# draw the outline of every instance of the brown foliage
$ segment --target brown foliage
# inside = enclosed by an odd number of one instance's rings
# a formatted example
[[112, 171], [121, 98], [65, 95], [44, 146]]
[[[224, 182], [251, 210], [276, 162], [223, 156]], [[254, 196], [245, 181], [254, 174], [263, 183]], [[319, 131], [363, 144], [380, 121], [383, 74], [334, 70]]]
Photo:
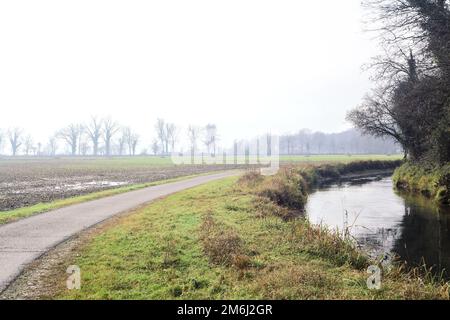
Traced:
[[233, 266], [239, 269], [244, 269], [250, 266], [250, 259], [247, 255], [243, 254], [243, 244], [242, 240], [237, 233], [231, 230], [227, 230], [218, 225], [214, 220], [212, 213], [208, 213], [204, 218], [202, 226], [202, 241], [204, 252], [209, 258], [211, 263], [218, 265], [229, 266]]

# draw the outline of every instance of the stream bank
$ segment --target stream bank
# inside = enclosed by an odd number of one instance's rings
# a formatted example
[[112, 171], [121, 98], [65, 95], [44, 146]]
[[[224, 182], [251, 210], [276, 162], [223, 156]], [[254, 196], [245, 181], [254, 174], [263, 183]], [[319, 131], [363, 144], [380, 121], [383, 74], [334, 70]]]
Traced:
[[421, 164], [415, 164], [411, 162], [407, 162], [397, 169], [396, 170], [393, 176], [393, 180], [394, 184], [398, 189], [413, 193], [419, 193], [431, 199], [440, 205], [450, 206], [450, 163], [442, 166], [436, 166]]

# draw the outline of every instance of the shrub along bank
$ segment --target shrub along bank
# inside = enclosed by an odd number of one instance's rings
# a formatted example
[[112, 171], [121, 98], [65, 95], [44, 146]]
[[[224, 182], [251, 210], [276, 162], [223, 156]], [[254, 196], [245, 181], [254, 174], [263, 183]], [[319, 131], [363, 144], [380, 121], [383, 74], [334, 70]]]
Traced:
[[310, 166], [297, 169], [301, 175], [305, 178], [307, 183], [310, 187], [327, 182], [337, 182], [347, 176], [367, 173], [388, 172], [393, 171], [397, 168], [402, 165], [402, 160], [391, 161], [387, 160], [385, 161], [357, 161], [348, 163], [330, 164], [326, 164], [318, 166]]
[[421, 164], [420, 165], [409, 162], [404, 164], [395, 171], [393, 178], [395, 186], [399, 189], [415, 193], [419, 193], [432, 199], [442, 205], [450, 205], [450, 164], [442, 166], [428, 166]]

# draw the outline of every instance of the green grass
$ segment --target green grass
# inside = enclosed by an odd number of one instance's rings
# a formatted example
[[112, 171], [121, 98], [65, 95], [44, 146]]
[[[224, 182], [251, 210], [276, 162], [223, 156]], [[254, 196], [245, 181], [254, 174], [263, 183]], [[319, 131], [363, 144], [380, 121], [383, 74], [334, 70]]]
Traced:
[[402, 190], [405, 190], [414, 193], [419, 193], [429, 198], [433, 199], [436, 203], [444, 205], [450, 205], [450, 164], [438, 167], [436, 166], [430, 166], [415, 164], [409, 162], [404, 164], [396, 170], [393, 176], [393, 180], [396, 187]]
[[54, 158], [46, 157], [22, 157], [12, 157], [0, 158], [0, 164], [17, 163], [22, 163], [27, 165], [31, 163], [42, 163], [71, 168], [75, 169], [79, 168], [86, 169], [93, 169], [100, 168], [104, 169], [127, 168], [132, 169], [138, 167], [166, 167], [174, 165], [170, 157], [148, 156], [124, 157], [113, 157], [109, 158], [103, 157], [52, 157]]
[[172, 166], [174, 165], [170, 157], [161, 157], [141, 156], [136, 157], [125, 157], [103, 158], [92, 158], [94, 159], [85, 158], [83, 161], [83, 165], [89, 165], [90, 162], [94, 166], [117, 168], [117, 167], [122, 168], [144, 167], [153, 166], [157, 167], [166, 166]]
[[64, 289], [65, 269], [58, 276], [61, 280], [53, 298], [66, 299], [409, 299], [423, 299], [448, 298], [448, 287], [411, 277], [397, 270], [384, 276], [382, 291], [370, 291], [366, 285], [367, 274], [365, 268], [366, 262], [351, 244], [322, 228], [312, 226], [302, 219], [285, 221], [275, 216], [258, 217], [254, 204], [255, 196], [237, 184], [236, 178], [229, 178], [178, 193], [153, 203], [116, 222], [85, 243], [77, 252], [61, 265], [78, 265], [81, 269], [81, 290], [69, 291]]
[[46, 203], [39, 203], [35, 205], [16, 209], [8, 211], [0, 211], [0, 225], [8, 223], [37, 214], [46, 212], [68, 206], [102, 198], [128, 192], [144, 188], [172, 182], [180, 181], [202, 175], [203, 174], [193, 175], [147, 183], [130, 185], [112, 189], [90, 193], [89, 194], [62, 199]]

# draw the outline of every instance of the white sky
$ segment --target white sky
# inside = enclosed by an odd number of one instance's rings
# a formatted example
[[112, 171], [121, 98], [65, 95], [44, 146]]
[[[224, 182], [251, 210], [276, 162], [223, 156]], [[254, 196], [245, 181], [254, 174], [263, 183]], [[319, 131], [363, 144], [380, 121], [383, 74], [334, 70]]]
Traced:
[[272, 131], [277, 133], [294, 132], [304, 127], [327, 132], [339, 131], [349, 127], [344, 118], [347, 111], [357, 105], [371, 85], [361, 68], [375, 53], [375, 44], [363, 30], [360, 0], [286, 1], [282, 0], [190, 1], [96, 1], [45, 1], [0, 1], [0, 128], [21, 126], [45, 143], [47, 135], [69, 123], [86, 120], [91, 115], [110, 115], [124, 124], [134, 126], [142, 135], [146, 144], [150, 144], [157, 116], [182, 125], [216, 123], [224, 142]]

